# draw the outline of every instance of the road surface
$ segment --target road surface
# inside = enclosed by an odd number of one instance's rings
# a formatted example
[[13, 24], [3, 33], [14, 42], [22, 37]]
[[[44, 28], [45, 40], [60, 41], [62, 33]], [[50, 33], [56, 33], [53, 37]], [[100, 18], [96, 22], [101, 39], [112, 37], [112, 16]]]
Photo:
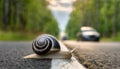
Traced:
[[0, 42], [0, 69], [50, 69], [51, 65], [51, 59], [38, 60], [32, 59], [27, 59], [27, 60], [22, 58], [24, 57], [22, 56], [25, 56], [29, 54], [33, 53], [31, 47], [31, 42]]
[[[0, 69], [86, 69], [73, 57], [70, 59], [24, 59], [23, 57], [27, 55], [33, 54], [32, 48], [31, 44], [32, 46], [32, 42], [0, 42]], [[66, 47], [61, 44], [63, 43], [60, 43], [61, 47], [61, 51], [62, 50], [68, 49]]]
[[78, 41], [80, 42], [76, 41], [64, 41], [64, 43], [69, 49], [73, 49], [76, 48], [75, 52], [74, 52], [76, 55], [78, 59], [83, 65], [89, 69], [120, 69], [120, 42], [82, 42]]

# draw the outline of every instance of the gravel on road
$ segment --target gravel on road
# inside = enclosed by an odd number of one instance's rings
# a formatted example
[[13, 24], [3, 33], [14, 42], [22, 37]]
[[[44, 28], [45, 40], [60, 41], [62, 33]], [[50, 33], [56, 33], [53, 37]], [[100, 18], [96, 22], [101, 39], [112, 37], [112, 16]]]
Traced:
[[73, 49], [76, 48], [74, 52], [74, 53], [77, 57], [77, 58], [83, 65], [89, 69], [120, 69], [120, 43], [118, 42], [111, 42], [113, 43], [109, 42], [82, 42], [78, 41], [80, 42], [76, 41], [64, 41], [64, 43], [69, 49]]
[[40, 60], [36, 59], [24, 59], [23, 57], [25, 56], [33, 53], [31, 45], [32, 45], [31, 42], [0, 42], [0, 69], [50, 69], [51, 67], [51, 59], [44, 59]]

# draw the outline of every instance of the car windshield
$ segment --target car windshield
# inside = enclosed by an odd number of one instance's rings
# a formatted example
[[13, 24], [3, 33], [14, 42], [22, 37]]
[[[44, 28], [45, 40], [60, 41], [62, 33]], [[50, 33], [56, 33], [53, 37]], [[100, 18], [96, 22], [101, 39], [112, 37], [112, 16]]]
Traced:
[[93, 32], [96, 32], [96, 30], [82, 30], [82, 32], [91, 32], [89, 31]]

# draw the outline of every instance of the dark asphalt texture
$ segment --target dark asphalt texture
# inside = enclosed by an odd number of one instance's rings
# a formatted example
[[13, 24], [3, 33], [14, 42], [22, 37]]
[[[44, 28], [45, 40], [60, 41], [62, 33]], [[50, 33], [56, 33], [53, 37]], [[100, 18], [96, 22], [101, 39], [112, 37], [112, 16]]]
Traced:
[[77, 57], [80, 62], [86, 67], [89, 69], [120, 69], [120, 43], [118, 42], [85, 42], [69, 41], [65, 41], [64, 44], [70, 49], [76, 48], [76, 51], [75, 49], [74, 53]]
[[51, 59], [41, 59], [43, 60], [35, 59], [24, 59], [23, 57], [25, 56], [33, 53], [31, 45], [32, 45], [31, 42], [0, 42], [0, 69], [50, 69], [51, 67]]

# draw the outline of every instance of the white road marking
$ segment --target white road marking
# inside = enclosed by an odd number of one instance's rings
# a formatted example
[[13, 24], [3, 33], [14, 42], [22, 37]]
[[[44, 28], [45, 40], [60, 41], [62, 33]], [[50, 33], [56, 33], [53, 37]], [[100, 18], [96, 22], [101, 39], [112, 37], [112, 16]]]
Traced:
[[[83, 65], [78, 62], [75, 57], [70, 58], [72, 59], [52, 59], [52, 64], [51, 69], [86, 69]], [[68, 51], [68, 50], [60, 41], [61, 49], [63, 51]]]

